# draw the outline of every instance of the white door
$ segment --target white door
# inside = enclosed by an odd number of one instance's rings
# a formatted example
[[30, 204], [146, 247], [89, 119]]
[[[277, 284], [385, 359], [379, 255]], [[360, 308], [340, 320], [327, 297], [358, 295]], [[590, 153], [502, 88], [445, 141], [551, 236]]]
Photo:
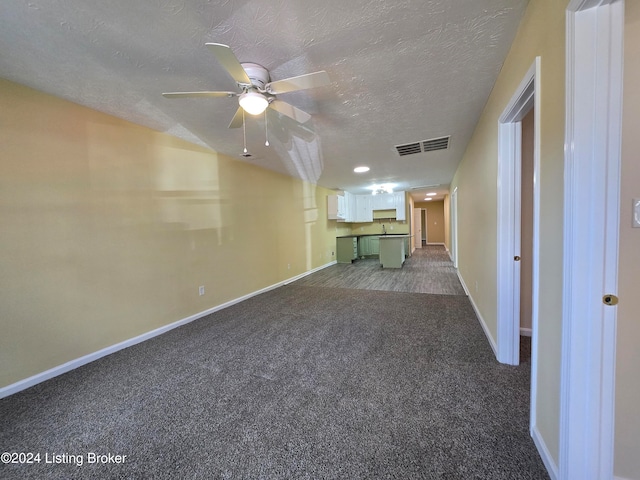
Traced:
[[617, 294], [620, 183], [624, 13], [624, 1], [586, 2], [582, 0], [572, 0], [567, 10], [567, 110], [566, 114], [564, 235], [562, 360], [559, 462], [559, 479], [613, 479], [614, 447], [615, 367], [617, 308], [609, 300]]
[[422, 248], [422, 220], [421, 209], [418, 208], [414, 208], [414, 212], [412, 225], [413, 227], [412, 231], [414, 242], [416, 248]]

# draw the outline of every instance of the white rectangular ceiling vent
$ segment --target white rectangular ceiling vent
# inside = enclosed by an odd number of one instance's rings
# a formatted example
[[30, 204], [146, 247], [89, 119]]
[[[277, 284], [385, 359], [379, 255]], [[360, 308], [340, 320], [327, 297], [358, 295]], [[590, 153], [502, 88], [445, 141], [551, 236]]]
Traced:
[[402, 156], [425, 152], [429, 152], [439, 150], [448, 149], [449, 145], [450, 136], [441, 137], [407, 144], [399, 145], [395, 147], [399, 155]]

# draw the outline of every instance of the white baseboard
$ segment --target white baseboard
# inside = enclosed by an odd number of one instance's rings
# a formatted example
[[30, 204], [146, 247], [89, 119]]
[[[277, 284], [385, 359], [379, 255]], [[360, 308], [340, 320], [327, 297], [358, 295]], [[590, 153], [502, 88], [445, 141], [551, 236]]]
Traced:
[[497, 346], [494, 340], [491, 335], [489, 330], [476, 304], [459, 271], [460, 270], [456, 270], [457, 275], [462, 285], [464, 290], [470, 301], [478, 319], [480, 324], [491, 347], [494, 353], [494, 355], [497, 359]]
[[523, 336], [532, 337], [532, 329], [530, 328], [525, 328], [521, 327], [520, 330], [520, 335]]
[[7, 386], [0, 388], [0, 399], [16, 393], [94, 361], [123, 349], [145, 341], [213, 313], [219, 311], [255, 296], [291, 283], [310, 274], [336, 264], [336, 260], [301, 274], [248, 294], [208, 309], [172, 323], [86, 355], [32, 376]]
[[427, 242], [426, 245], [441, 246], [445, 246], [446, 249], [446, 245], [442, 242]]
[[536, 426], [532, 426], [530, 434], [545, 466], [549, 475], [552, 480], [558, 480], [559, 477], [558, 468], [549, 451]]
[[276, 286], [287, 285], [295, 281], [305, 277], [311, 274], [333, 265], [337, 264], [336, 260], [333, 261], [328, 263], [293, 277], [292, 277], [278, 285]]
[[[633, 480], [635, 479], [625, 478], [627, 477], [614, 476], [614, 480]], [[640, 478], [640, 477], [636, 477], [636, 478]]]

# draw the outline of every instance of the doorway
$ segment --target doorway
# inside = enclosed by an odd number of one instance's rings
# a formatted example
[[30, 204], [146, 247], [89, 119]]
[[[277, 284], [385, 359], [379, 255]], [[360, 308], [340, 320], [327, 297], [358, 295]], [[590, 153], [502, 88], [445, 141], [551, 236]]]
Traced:
[[[534, 113], [539, 110], [539, 100], [535, 94], [540, 77], [540, 58], [537, 57], [500, 118], [498, 171], [499, 183], [498, 193], [497, 272], [497, 358], [501, 363], [518, 365], [520, 360], [521, 302], [523, 295], [527, 296], [524, 307], [531, 309], [525, 314], [531, 333], [532, 393], [536, 390], [535, 377], [536, 361], [539, 228], [539, 149], [540, 139], [539, 116]], [[527, 184], [527, 197], [523, 203], [522, 193], [523, 175], [523, 121], [531, 111], [533, 116], [526, 119], [533, 125], [524, 124], [528, 129], [524, 139], [529, 144], [526, 155], [531, 155], [524, 180]], [[525, 216], [526, 229], [524, 233], [527, 237], [524, 246], [522, 242], [523, 207], [526, 211]], [[527, 271], [522, 275], [522, 256], [527, 256]], [[524, 277], [526, 292], [521, 291]], [[535, 412], [532, 407], [532, 419]]]

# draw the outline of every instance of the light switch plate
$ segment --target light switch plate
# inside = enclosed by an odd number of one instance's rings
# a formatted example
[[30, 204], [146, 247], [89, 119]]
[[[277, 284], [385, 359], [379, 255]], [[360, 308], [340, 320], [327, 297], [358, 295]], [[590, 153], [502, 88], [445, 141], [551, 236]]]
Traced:
[[632, 224], [633, 228], [640, 228], [640, 198], [634, 198], [633, 200], [633, 204], [632, 209], [633, 217]]

